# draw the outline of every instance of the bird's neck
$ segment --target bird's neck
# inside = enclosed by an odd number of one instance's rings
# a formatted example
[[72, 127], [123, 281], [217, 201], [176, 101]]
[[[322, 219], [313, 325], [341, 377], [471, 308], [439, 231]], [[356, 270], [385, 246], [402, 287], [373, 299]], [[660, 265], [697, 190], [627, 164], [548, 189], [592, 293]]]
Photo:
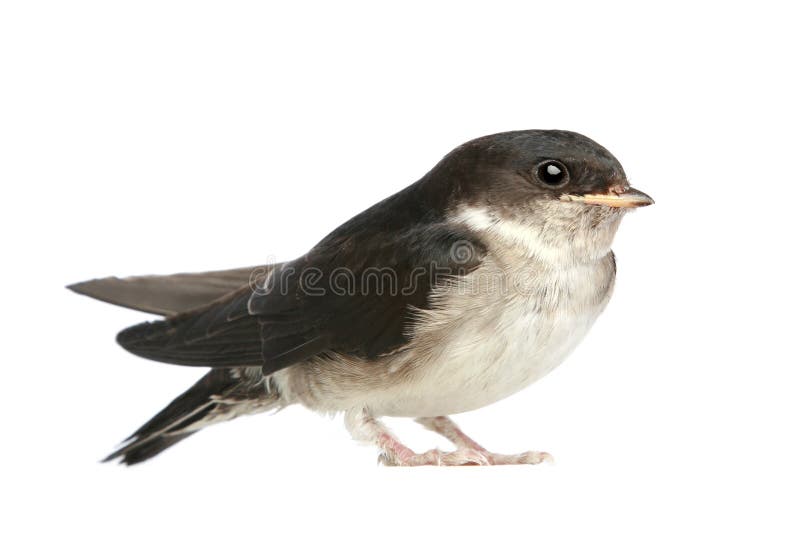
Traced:
[[503, 216], [486, 207], [463, 206], [452, 213], [452, 220], [469, 228], [485, 238], [487, 246], [505, 255], [515, 255], [530, 259], [550, 268], [562, 268], [605, 261], [611, 253], [611, 245], [623, 214], [620, 210], [614, 211], [593, 212], [592, 208], [578, 207], [564, 203], [564, 207], [558, 205], [553, 209], [536, 209], [520, 217]]

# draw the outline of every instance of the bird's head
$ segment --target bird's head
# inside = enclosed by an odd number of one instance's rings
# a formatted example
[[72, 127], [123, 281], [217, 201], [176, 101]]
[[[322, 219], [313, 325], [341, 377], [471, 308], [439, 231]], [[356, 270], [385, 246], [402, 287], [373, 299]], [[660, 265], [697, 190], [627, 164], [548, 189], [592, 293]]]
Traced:
[[654, 199], [630, 186], [621, 164], [609, 151], [585, 136], [572, 132], [556, 130], [528, 130], [495, 134], [473, 140], [455, 149], [434, 169], [434, 173], [444, 177], [451, 192], [449, 208], [452, 217], [459, 218], [477, 230], [488, 231], [496, 237], [517, 242], [528, 248], [530, 253], [544, 257], [556, 257], [570, 261], [595, 258], [607, 254], [623, 214], [632, 209], [652, 204]]

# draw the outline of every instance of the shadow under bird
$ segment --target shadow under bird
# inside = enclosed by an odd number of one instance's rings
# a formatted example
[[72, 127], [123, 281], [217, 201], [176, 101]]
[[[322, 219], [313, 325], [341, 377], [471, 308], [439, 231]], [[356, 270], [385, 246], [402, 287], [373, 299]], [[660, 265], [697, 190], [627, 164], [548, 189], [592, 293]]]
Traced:
[[[273, 265], [204, 273], [100, 279], [71, 285], [69, 289], [107, 302], [164, 316], [163, 320], [141, 323], [119, 332], [117, 342], [133, 354], [159, 362], [212, 368], [204, 377], [135, 432], [109, 457], [130, 465], [144, 461], [208, 425], [297, 403], [321, 413], [344, 413], [345, 424], [356, 439], [374, 443], [386, 465], [484, 465], [538, 463], [550, 457], [547, 453], [495, 454], [478, 445], [447, 416], [483, 407], [521, 390], [560, 364], [582, 339], [610, 299], [616, 272], [611, 243], [622, 217], [632, 209], [654, 203], [649, 196], [630, 187], [620, 163], [611, 153], [585, 136], [568, 131], [532, 130], [500, 133], [472, 140], [453, 150], [420, 180], [350, 219], [297, 260]], [[455, 450], [418, 453], [403, 445], [379, 419], [383, 416], [410, 417], [454, 443]]]

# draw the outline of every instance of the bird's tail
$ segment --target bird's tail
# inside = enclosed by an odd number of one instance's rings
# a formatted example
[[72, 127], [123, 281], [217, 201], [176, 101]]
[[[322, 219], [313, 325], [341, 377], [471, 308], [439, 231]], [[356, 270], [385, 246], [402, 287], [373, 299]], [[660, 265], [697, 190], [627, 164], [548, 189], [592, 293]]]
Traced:
[[227, 368], [213, 369], [189, 389], [178, 397], [130, 436], [119, 448], [102, 461], [118, 460], [122, 463], [132, 465], [149, 459], [208, 425], [232, 419], [240, 415], [260, 412], [272, 409], [279, 409], [282, 405], [280, 395], [268, 377], [263, 376], [260, 368]]

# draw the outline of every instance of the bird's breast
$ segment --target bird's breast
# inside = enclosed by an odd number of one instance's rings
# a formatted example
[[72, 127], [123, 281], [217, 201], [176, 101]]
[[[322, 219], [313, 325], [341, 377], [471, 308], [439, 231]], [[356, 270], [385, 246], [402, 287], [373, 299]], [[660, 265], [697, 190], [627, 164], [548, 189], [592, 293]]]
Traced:
[[412, 364], [415, 368], [409, 379], [395, 385], [393, 395], [382, 396], [375, 411], [398, 416], [431, 416], [464, 412], [490, 404], [517, 392], [551, 371], [567, 357], [584, 337], [608, 301], [613, 283], [614, 272], [613, 263], [600, 262], [555, 270], [530, 271], [520, 267], [515, 280], [494, 279], [501, 274], [490, 266], [475, 272], [472, 280], [466, 280], [459, 286], [448, 288], [433, 310], [422, 313], [412, 350], [396, 361], [397, 370]]

